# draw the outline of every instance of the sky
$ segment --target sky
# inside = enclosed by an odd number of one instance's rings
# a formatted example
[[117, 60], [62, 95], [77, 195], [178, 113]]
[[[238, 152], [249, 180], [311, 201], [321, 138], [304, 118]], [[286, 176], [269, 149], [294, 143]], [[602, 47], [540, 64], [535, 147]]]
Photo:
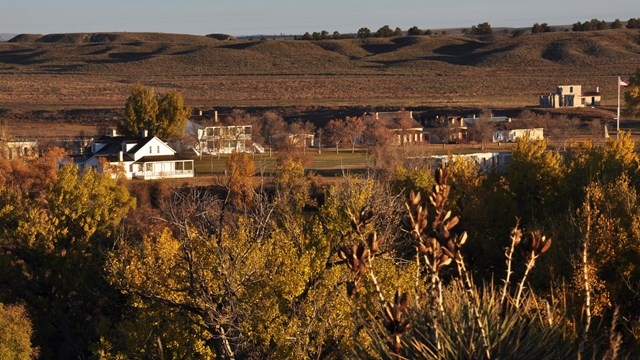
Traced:
[[529, 27], [536, 22], [545, 22], [551, 25], [571, 24], [596, 18], [611, 21], [617, 18], [624, 20], [640, 17], [640, 7], [637, 0], [527, 0], [316, 0], [312, 1], [300, 0], [120, 0], [0, 0], [0, 33], [37, 33], [41, 34], [79, 32], [156, 32], [198, 34], [224, 33], [237, 36], [262, 34], [266, 35], [295, 34], [325, 30], [330, 32], [355, 33], [360, 27], [367, 27], [373, 31], [384, 25], [405, 29], [414, 26], [424, 29], [467, 27], [486, 21], [494, 27]]

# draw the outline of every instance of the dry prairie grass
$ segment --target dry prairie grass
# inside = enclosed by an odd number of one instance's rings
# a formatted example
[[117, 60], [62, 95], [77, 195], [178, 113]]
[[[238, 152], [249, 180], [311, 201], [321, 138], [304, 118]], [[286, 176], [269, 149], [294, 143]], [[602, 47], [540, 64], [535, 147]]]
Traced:
[[615, 76], [632, 73], [640, 62], [639, 34], [629, 29], [582, 33], [562, 32], [517, 37], [495, 36], [488, 40], [459, 35], [365, 39], [310, 41], [273, 40], [263, 41], [221, 41], [203, 36], [133, 33], [77, 34], [55, 34], [42, 37], [25, 35], [13, 42], [0, 44], [0, 104], [4, 107], [47, 107], [120, 106], [133, 84], [138, 81], [162, 91], [171, 88], [181, 90], [190, 104], [218, 106], [356, 105], [365, 106], [519, 106], [536, 104], [538, 94], [553, 90], [560, 83], [581, 84], [587, 88], [601, 87], [606, 105], [615, 102]]

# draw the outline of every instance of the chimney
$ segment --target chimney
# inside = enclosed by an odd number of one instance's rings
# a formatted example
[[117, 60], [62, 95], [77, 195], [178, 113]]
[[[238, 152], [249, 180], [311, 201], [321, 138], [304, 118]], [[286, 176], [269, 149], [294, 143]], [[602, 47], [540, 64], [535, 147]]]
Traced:
[[144, 138], [148, 137], [148, 131], [145, 129], [141, 131], [141, 137]]
[[218, 111], [216, 110], [214, 110], [214, 122], [217, 123], [218, 123], [219, 119], [218, 118]]
[[123, 162], [123, 151], [119, 151], [119, 162]]
[[117, 131], [116, 129], [111, 129], [111, 137], [115, 137], [118, 136]]
[[599, 90], [599, 86], [596, 87], [596, 92], [599, 93], [600, 91]]
[[375, 119], [378, 120], [379, 120], [378, 112], [375, 112]]

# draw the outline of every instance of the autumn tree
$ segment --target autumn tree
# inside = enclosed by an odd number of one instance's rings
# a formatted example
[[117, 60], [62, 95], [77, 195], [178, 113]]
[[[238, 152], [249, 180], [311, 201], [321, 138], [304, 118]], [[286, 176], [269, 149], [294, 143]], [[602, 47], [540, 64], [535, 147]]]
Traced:
[[347, 135], [348, 139], [352, 146], [352, 153], [356, 152], [355, 151], [355, 145], [361, 140], [363, 132], [365, 128], [364, 120], [360, 117], [347, 117], [345, 127], [345, 134]]
[[408, 136], [409, 137], [411, 136], [410, 129], [415, 126], [414, 121], [410, 116], [403, 112], [401, 116], [393, 119], [393, 125], [399, 130], [400, 144], [404, 146], [409, 142]]
[[[259, 117], [244, 110], [238, 109], [234, 109], [230, 114], [224, 117], [223, 124], [227, 126], [236, 126], [238, 127], [251, 126], [251, 141], [247, 140], [244, 146], [247, 148], [251, 148], [254, 142], [259, 143], [263, 143], [265, 140], [262, 135], [262, 121]], [[240, 141], [245, 135], [244, 130], [234, 130], [229, 132], [229, 135], [234, 136], [236, 141]]]
[[7, 359], [26, 360], [34, 358], [38, 352], [31, 346], [31, 339], [33, 330], [31, 321], [24, 306], [20, 305], [6, 305], [0, 302], [0, 359]]
[[345, 129], [345, 124], [343, 120], [337, 119], [331, 119], [325, 127], [325, 136], [327, 141], [335, 145], [336, 149], [336, 153], [339, 153], [339, 148], [340, 144], [346, 141], [347, 137]]
[[260, 119], [261, 123], [260, 129], [262, 138], [264, 139], [266, 145], [269, 145], [270, 151], [274, 148], [278, 149], [286, 145], [286, 139], [287, 135], [286, 124], [282, 116], [272, 111], [269, 111], [264, 113]]
[[640, 116], [640, 67], [634, 75], [630, 78], [627, 90], [624, 95], [625, 103], [625, 113], [629, 116]]
[[226, 168], [226, 172], [228, 177], [228, 194], [230, 203], [238, 207], [247, 205], [251, 203], [253, 199], [253, 177], [255, 174], [255, 165], [248, 154], [244, 152], [237, 152], [233, 151], [230, 155], [227, 161]]
[[119, 299], [106, 282], [102, 271], [105, 251], [113, 244], [114, 233], [124, 217], [134, 204], [126, 189], [107, 176], [93, 171], [80, 175], [76, 168], [68, 165], [57, 170], [62, 155], [54, 149], [43, 157], [26, 161], [16, 160], [0, 164], [0, 221], [0, 292], [25, 303], [33, 320], [35, 333], [34, 342], [44, 354], [53, 354], [65, 358], [76, 358], [86, 356], [91, 344], [98, 341], [98, 328], [117, 318], [119, 309], [113, 303]]
[[293, 146], [301, 146], [303, 148], [303, 152], [306, 152], [307, 145], [308, 141], [308, 137], [314, 135], [315, 129], [315, 125], [308, 121], [296, 120], [289, 124], [288, 128], [292, 143]]
[[509, 189], [517, 207], [517, 214], [522, 217], [524, 226], [528, 226], [531, 221], [535, 222], [554, 211], [558, 211], [557, 197], [560, 191], [560, 186], [565, 174], [564, 167], [559, 154], [551, 152], [547, 149], [545, 141], [535, 141], [519, 137], [513, 149], [513, 160], [507, 165], [505, 177], [509, 185]]
[[157, 96], [153, 89], [147, 88], [139, 82], [133, 89], [131, 94], [127, 99], [125, 105], [125, 118], [120, 120], [118, 124], [118, 131], [123, 134], [128, 135], [139, 135], [143, 130], [147, 130], [152, 135], [157, 136], [162, 139], [178, 139], [182, 137], [188, 119], [191, 113], [191, 109], [184, 105], [184, 101], [182, 95], [178, 92], [174, 90], [162, 96]]
[[481, 112], [479, 117], [475, 118], [469, 127], [468, 134], [469, 139], [480, 143], [483, 151], [487, 142], [491, 142], [496, 123], [491, 120], [491, 110], [485, 110]]

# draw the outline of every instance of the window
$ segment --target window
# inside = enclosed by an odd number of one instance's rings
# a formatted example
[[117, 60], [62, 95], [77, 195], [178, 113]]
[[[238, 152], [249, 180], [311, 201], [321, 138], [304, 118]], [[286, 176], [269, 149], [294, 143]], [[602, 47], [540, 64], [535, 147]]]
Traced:
[[160, 151], [160, 146], [157, 146], [157, 152], [159, 155]]
[[146, 171], [153, 171], [153, 163], [147, 163], [146, 166]]
[[193, 168], [193, 163], [192, 161], [188, 161], [184, 163], [184, 170], [192, 170]]
[[573, 87], [570, 87], [569, 92], [572, 93], [573, 93]]
[[175, 165], [175, 169], [176, 171], [180, 171], [184, 169], [184, 162], [176, 162]]
[[149, 146], [149, 154], [152, 154], [152, 146]]

